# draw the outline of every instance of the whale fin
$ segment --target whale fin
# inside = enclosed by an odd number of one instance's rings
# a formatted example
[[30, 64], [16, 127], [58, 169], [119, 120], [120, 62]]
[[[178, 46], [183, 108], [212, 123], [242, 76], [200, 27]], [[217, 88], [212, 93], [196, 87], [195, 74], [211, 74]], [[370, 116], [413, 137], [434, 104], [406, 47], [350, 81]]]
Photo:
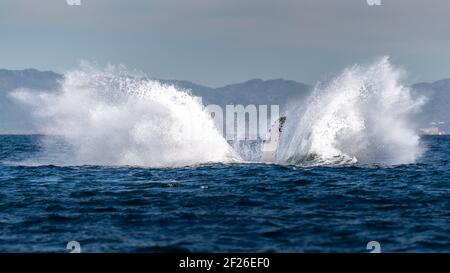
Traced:
[[272, 163], [276, 161], [276, 157], [278, 145], [278, 142], [282, 132], [283, 128], [284, 125], [286, 121], [286, 117], [282, 116], [274, 122], [269, 132], [269, 138], [264, 141], [262, 148], [262, 156], [261, 161], [267, 163]]

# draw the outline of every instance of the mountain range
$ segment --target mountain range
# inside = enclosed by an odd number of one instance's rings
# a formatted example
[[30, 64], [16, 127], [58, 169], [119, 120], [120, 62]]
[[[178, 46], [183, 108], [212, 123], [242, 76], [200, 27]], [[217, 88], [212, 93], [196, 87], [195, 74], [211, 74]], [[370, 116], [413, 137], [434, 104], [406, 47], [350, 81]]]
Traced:
[[[190, 90], [193, 95], [200, 97], [205, 105], [212, 104], [223, 106], [229, 104], [280, 105], [281, 112], [286, 109], [291, 101], [304, 101], [309, 95], [312, 89], [310, 85], [290, 80], [280, 79], [267, 80], [253, 79], [240, 83], [232, 84], [216, 88], [200, 85], [189, 81], [171, 80], [159, 80], [160, 82], [174, 85], [181, 88]], [[0, 69], [0, 134], [25, 134], [34, 132], [29, 110], [9, 96], [10, 92], [19, 88], [24, 88], [34, 90], [57, 90], [64, 76], [51, 71], [39, 71], [35, 69], [15, 70]], [[421, 127], [429, 127], [432, 122], [444, 122], [440, 125], [445, 132], [450, 132], [450, 78], [430, 83], [425, 82], [412, 85], [413, 95], [425, 95], [429, 101], [424, 105], [421, 113], [417, 118]]]
[[422, 106], [421, 111], [417, 118], [422, 128], [430, 127], [431, 123], [440, 123], [439, 127], [443, 130], [448, 134], [450, 133], [450, 78], [437, 81], [430, 83], [420, 83], [412, 85], [412, 89], [414, 96], [423, 95], [427, 98], [427, 102]]

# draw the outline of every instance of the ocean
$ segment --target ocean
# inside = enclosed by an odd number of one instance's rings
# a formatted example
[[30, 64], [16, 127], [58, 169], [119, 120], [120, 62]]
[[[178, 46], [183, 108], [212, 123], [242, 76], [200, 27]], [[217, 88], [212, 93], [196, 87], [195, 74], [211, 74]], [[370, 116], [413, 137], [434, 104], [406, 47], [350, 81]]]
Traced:
[[33, 159], [40, 157], [47, 137], [38, 135], [21, 136], [15, 135], [0, 136], [0, 252], [70, 252], [66, 248], [69, 241], [78, 241], [83, 252], [369, 252], [366, 247], [369, 241], [379, 242], [382, 252], [450, 252], [450, 136], [422, 136], [419, 142], [425, 151], [413, 163], [390, 165], [355, 163], [350, 164], [306, 165], [239, 163], [198, 164], [186, 167], [157, 167], [118, 166], [79, 164], [73, 165], [43, 164]]

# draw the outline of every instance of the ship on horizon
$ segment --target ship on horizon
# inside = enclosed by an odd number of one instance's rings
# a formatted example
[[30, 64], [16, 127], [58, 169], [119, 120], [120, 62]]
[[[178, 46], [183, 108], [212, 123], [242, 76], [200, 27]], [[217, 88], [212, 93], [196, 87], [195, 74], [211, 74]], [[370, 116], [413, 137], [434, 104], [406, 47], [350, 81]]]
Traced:
[[447, 133], [443, 130], [439, 126], [445, 124], [445, 122], [431, 122], [431, 126], [427, 128], [424, 128], [420, 129], [422, 135], [447, 135]]

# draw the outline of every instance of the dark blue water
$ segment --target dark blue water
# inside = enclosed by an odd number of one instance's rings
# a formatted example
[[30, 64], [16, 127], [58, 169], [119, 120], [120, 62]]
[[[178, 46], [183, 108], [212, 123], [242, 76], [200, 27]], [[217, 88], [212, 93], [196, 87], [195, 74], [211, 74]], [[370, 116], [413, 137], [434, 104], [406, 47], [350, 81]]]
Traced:
[[17, 162], [34, 157], [39, 151], [41, 136], [0, 136], [0, 252], [66, 252], [67, 241], [79, 241], [83, 252], [162, 252], [168, 251], [223, 252], [367, 252], [366, 245], [368, 241], [379, 241], [382, 252], [450, 252], [450, 137], [423, 137], [422, 141], [427, 151], [416, 164], [388, 167], [363, 166], [321, 167], [308, 168], [257, 164], [223, 165], [219, 164], [173, 169], [154, 169], [131, 167], [80, 166], [76, 167], [36, 166], [21, 166]]

